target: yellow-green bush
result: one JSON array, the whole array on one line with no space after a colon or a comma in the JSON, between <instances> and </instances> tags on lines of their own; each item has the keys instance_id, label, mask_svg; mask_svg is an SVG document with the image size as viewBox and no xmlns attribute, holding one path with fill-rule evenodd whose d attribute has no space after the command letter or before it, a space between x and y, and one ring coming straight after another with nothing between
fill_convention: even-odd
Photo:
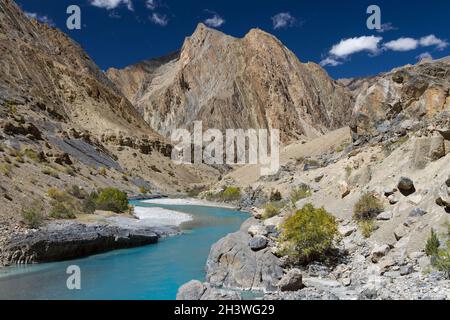
<instances>
[{"instance_id":1,"label":"yellow-green bush","mask_svg":"<svg viewBox=\"0 0 450 320\"><path fill-rule=\"evenodd\" d=\"M123 213L128 211L128 201L127 194L115 188L107 188L99 191L98 195L95 200L97 210L111 211L117 213Z\"/></svg>"},{"instance_id":2,"label":"yellow-green bush","mask_svg":"<svg viewBox=\"0 0 450 320\"><path fill-rule=\"evenodd\" d=\"M28 228L35 229L39 228L43 223L45 219L44 209L42 204L35 200L31 206L26 208L22 208L21 213L21 214L23 221Z\"/></svg>"},{"instance_id":3,"label":"yellow-green bush","mask_svg":"<svg viewBox=\"0 0 450 320\"><path fill-rule=\"evenodd\" d=\"M374 194L370 193L364 193L355 205L354 208L354 217L357 221L364 220L368 220L376 218L378 214L384 211L384 207L382 203Z\"/></svg>"},{"instance_id":4,"label":"yellow-green bush","mask_svg":"<svg viewBox=\"0 0 450 320\"><path fill-rule=\"evenodd\" d=\"M262 216L263 219L267 219L271 218L280 214L281 210L281 205L278 203L271 202L267 204L266 203L264 210L264 212Z\"/></svg>"},{"instance_id":5,"label":"yellow-green bush","mask_svg":"<svg viewBox=\"0 0 450 320\"><path fill-rule=\"evenodd\" d=\"M290 199L292 203L293 204L297 203L300 200L305 199L311 197L312 194L310 189L309 187L305 185L301 185L301 186L295 188L291 191L290 195Z\"/></svg>"},{"instance_id":6,"label":"yellow-green bush","mask_svg":"<svg viewBox=\"0 0 450 320\"><path fill-rule=\"evenodd\" d=\"M81 203L73 196L67 192L59 190L55 188L51 188L48 192L48 196L52 199L51 204L52 207L49 216L56 219L75 219L77 214L82 213L81 208Z\"/></svg>"},{"instance_id":7,"label":"yellow-green bush","mask_svg":"<svg viewBox=\"0 0 450 320\"><path fill-rule=\"evenodd\" d=\"M440 246L441 245L438 237L434 230L432 228L430 236L427 241L425 251L428 257L429 255L430 257L438 255L439 250Z\"/></svg>"},{"instance_id":8,"label":"yellow-green bush","mask_svg":"<svg viewBox=\"0 0 450 320\"><path fill-rule=\"evenodd\" d=\"M358 225L360 230L362 234L365 238L370 238L370 237L375 230L376 229L376 225L374 219L370 219L368 220L362 220L358 221Z\"/></svg>"},{"instance_id":9,"label":"yellow-green bush","mask_svg":"<svg viewBox=\"0 0 450 320\"><path fill-rule=\"evenodd\" d=\"M334 247L334 241L338 236L338 225L334 217L323 208L316 208L311 204L307 204L300 210L286 220L282 227L283 230L279 239L282 250L282 253L302 263L307 263L314 260L319 259L331 249Z\"/></svg>"},{"instance_id":10,"label":"yellow-green bush","mask_svg":"<svg viewBox=\"0 0 450 320\"><path fill-rule=\"evenodd\" d=\"M240 188L236 187L234 187L228 186L230 187L226 187L222 192L220 196L220 199L225 202L230 202L239 200L241 197L241 192Z\"/></svg>"}]
</instances>

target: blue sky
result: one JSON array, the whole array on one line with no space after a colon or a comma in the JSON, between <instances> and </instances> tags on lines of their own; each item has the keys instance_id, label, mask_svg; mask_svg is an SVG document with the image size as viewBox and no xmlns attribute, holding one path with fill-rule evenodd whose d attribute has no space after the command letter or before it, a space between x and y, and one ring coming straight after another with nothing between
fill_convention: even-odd
<instances>
[{"instance_id":1,"label":"blue sky","mask_svg":"<svg viewBox=\"0 0 450 320\"><path fill-rule=\"evenodd\" d=\"M343 1L329 0L268 0L250 1L238 0L216 1L194 0L190 1L162 0L15 0L19 5L31 16L55 26L67 33L81 45L102 69L113 67L120 68L153 57L164 55L180 48L185 37L191 34L199 22L205 22L230 35L242 37L252 28L257 27L275 35L304 62L311 61L322 64L333 78L352 77L372 75L403 65L416 62L419 56L430 56L438 58L450 55L450 20L448 16L450 9L450 0L409 1L397 0L382 1L350 0ZM82 29L71 31L66 29L66 8L73 3L79 5L82 12ZM369 16L366 12L368 5L377 4L381 9L384 33L367 29L366 21Z\"/></svg>"}]
</instances>

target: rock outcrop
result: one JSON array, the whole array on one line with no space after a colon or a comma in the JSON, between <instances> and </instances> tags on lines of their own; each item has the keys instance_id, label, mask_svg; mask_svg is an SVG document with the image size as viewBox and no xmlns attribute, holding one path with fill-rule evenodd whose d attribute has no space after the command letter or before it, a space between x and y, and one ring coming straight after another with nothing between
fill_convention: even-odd
<instances>
[{"instance_id":1,"label":"rock outcrop","mask_svg":"<svg viewBox=\"0 0 450 320\"><path fill-rule=\"evenodd\" d=\"M209 128L227 129L238 128L246 129L271 128L280 129L284 141L296 139L302 136L314 137L330 130L344 126L350 119L352 100L348 91L342 86L331 79L321 67L313 63L303 63L275 37L259 29L253 29L241 40L199 24L193 35L186 39L181 50L166 57L146 61L121 70L111 69L107 72L108 77L121 89L123 93L138 109L152 128L165 135L169 135L175 128L189 128L195 120L201 120L205 130Z\"/></svg>"},{"instance_id":2,"label":"rock outcrop","mask_svg":"<svg viewBox=\"0 0 450 320\"><path fill-rule=\"evenodd\" d=\"M1 250L1 256L4 265L38 263L67 260L78 258L113 250L136 247L156 243L160 237L176 233L177 228L149 227L123 226L111 224L86 224L74 222L65 222L63 223L53 223L40 230L29 231L25 234L20 234L12 237L8 242Z\"/></svg>"},{"instance_id":3,"label":"rock outcrop","mask_svg":"<svg viewBox=\"0 0 450 320\"><path fill-rule=\"evenodd\" d=\"M249 244L251 237L248 232L248 228L254 223L254 219L251 219L244 224L239 232L229 235L221 240L212 247L210 255L208 259L206 268L207 274L206 279L209 284L214 287L261 291L272 291L276 289L276 285L283 275L279 259L272 254L270 248L263 249L255 252L250 248Z\"/></svg>"}]
</instances>

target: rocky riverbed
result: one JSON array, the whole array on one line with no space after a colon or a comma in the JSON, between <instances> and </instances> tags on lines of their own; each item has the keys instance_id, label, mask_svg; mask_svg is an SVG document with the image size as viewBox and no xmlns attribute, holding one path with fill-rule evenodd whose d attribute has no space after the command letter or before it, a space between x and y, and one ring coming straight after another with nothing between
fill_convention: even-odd
<instances>
[{"instance_id":1,"label":"rocky riverbed","mask_svg":"<svg viewBox=\"0 0 450 320\"><path fill-rule=\"evenodd\" d=\"M255 218L250 219L243 224L241 230L222 239L212 247L206 266L206 282L192 281L181 287L178 292L177 299L184 300L209 300L214 299L233 300L250 297L271 300L376 300L381 299L412 300L441 300L450 299L450 281L446 279L444 274L429 269L430 263L429 258L422 252L399 255L388 255L390 248L376 245L367 241L354 226L349 225L340 227L344 238L337 249L339 256L333 264L315 263L305 266L297 266L287 263L286 258L277 256L276 240L278 236L276 228L282 220L281 216L263 221Z\"/></svg>"}]
</instances>

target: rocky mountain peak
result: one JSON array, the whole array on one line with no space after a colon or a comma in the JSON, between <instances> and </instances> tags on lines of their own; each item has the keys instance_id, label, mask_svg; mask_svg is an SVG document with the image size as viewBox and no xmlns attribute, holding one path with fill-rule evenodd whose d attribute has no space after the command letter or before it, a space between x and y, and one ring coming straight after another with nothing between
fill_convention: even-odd
<instances>
[{"instance_id":1,"label":"rocky mountain peak","mask_svg":"<svg viewBox=\"0 0 450 320\"><path fill-rule=\"evenodd\" d=\"M334 82L320 66L300 63L296 56L273 36L259 29L252 29L242 38L236 38L199 24L192 36L186 38L179 57L157 67L144 74L128 68L112 73L108 72L109 77L133 103L152 127L162 134L169 135L175 128L188 127L196 120L202 120L205 129L212 127L221 129L238 128L274 128L282 130L282 139L286 141L304 136L317 136L328 130L342 126L348 121L351 108L351 98L346 89ZM124 79L132 79L134 84L132 89Z\"/></svg>"}]
</instances>

